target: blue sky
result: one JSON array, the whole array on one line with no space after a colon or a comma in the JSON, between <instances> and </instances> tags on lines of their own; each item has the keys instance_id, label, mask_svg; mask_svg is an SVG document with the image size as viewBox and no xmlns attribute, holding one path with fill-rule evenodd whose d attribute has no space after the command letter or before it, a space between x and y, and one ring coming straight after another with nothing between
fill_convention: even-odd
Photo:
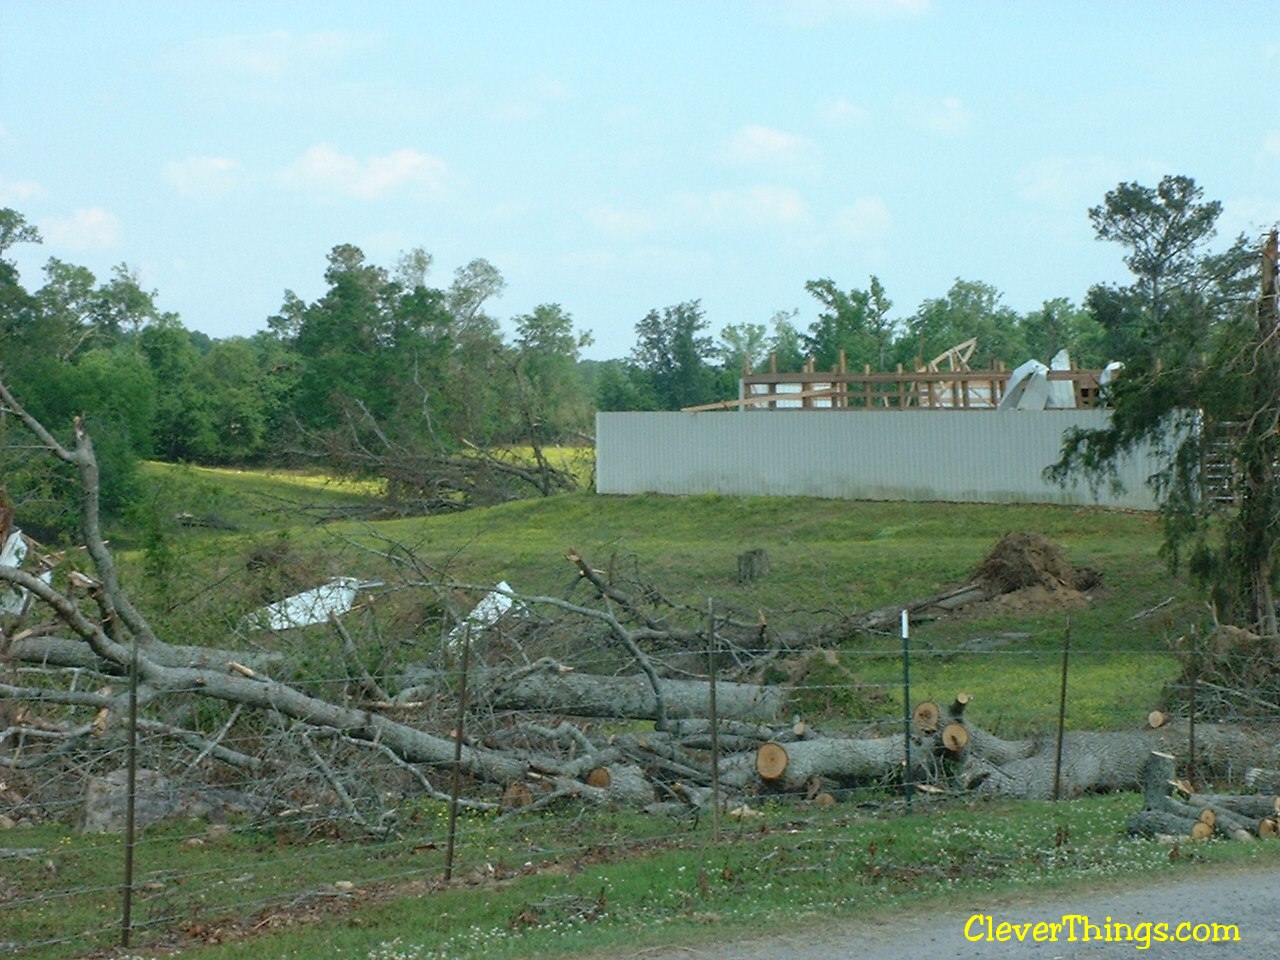
<instances>
[{"instance_id":1,"label":"blue sky","mask_svg":"<svg viewBox=\"0 0 1280 960\"><path fill-rule=\"evenodd\" d=\"M648 310L700 298L712 330L798 308L803 329L817 314L804 282L828 276L846 290L879 275L901 318L960 278L989 282L1022 312L1060 295L1080 302L1091 283L1124 280L1119 249L1095 241L1085 212L1118 182L1187 173L1225 206L1221 234L1258 231L1280 219L1280 123L1274 95L1280 48L1275 2L886 0L742 0L738 2L369 2L6 0L0 5L0 201L39 226L46 243L14 254L31 289L49 256L88 266L102 279L123 262L189 327L220 338L260 331L289 288L310 301L322 293L326 253L337 243L356 243L372 262L391 267L400 252L421 246L435 258L428 282L447 287L455 269L480 256L500 269L509 286L488 311L503 320L557 302L596 338L588 356L624 356L634 344L634 325Z\"/></svg>"}]
</instances>

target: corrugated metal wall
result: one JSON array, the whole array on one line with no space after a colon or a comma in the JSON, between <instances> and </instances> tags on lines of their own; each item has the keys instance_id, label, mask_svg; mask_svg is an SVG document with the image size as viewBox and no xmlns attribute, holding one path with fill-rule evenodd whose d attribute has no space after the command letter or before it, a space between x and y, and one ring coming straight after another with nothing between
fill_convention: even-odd
<instances>
[{"instance_id":1,"label":"corrugated metal wall","mask_svg":"<svg viewBox=\"0 0 1280 960\"><path fill-rule=\"evenodd\" d=\"M1059 458L1063 432L1072 427L1094 428L1106 424L1107 411L1077 410L986 412L956 411L873 412L784 410L768 412L653 413L601 413L597 415L597 492L612 494L656 493L679 494L788 495L846 499L1084 504L1150 509L1156 506L1145 480L1157 466L1146 454L1121 464L1122 494L1103 490L1096 500L1085 485L1064 489L1043 480L1042 469Z\"/></svg>"}]
</instances>

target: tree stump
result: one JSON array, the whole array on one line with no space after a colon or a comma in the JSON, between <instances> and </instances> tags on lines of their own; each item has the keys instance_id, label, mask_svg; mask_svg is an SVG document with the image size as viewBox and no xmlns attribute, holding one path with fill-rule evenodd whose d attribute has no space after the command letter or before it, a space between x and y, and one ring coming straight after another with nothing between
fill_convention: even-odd
<instances>
[{"instance_id":1,"label":"tree stump","mask_svg":"<svg viewBox=\"0 0 1280 960\"><path fill-rule=\"evenodd\" d=\"M750 583L763 578L769 574L769 566L766 550L757 548L739 554L737 558L738 583Z\"/></svg>"}]
</instances>

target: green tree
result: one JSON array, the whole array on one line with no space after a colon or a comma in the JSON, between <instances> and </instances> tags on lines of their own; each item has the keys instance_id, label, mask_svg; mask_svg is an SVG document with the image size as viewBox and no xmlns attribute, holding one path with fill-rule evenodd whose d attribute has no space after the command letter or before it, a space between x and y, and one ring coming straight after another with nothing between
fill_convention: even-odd
<instances>
[{"instance_id":1,"label":"green tree","mask_svg":"<svg viewBox=\"0 0 1280 960\"><path fill-rule=\"evenodd\" d=\"M1001 294L989 284L957 279L944 297L926 300L908 322L906 335L897 342L895 352L901 362L909 363L915 358L927 362L949 348L976 336L978 343L969 365L975 369L989 367L995 360L1015 365L1026 358L1027 352L1017 312L1000 303Z\"/></svg>"},{"instance_id":2,"label":"green tree","mask_svg":"<svg viewBox=\"0 0 1280 960\"><path fill-rule=\"evenodd\" d=\"M542 304L531 313L515 317L516 333L513 348L513 366L526 435L530 442L556 441L589 430L592 404L586 383L578 371L580 350L593 342L589 333L575 331L572 316L557 304Z\"/></svg>"},{"instance_id":3,"label":"green tree","mask_svg":"<svg viewBox=\"0 0 1280 960\"><path fill-rule=\"evenodd\" d=\"M203 409L215 443L205 456L206 460L226 464L246 463L258 459L265 453L270 406L273 393L270 382L259 364L259 357L250 341L243 338L229 338L214 342L200 358L196 381L207 390L207 400Z\"/></svg>"},{"instance_id":4,"label":"green tree","mask_svg":"<svg viewBox=\"0 0 1280 960\"><path fill-rule=\"evenodd\" d=\"M68 361L79 351L91 345L95 330L94 317L102 293L96 289L96 279L93 273L85 267L67 263L51 257L44 267L45 283L36 293L39 318L36 338L61 361Z\"/></svg>"},{"instance_id":5,"label":"green tree","mask_svg":"<svg viewBox=\"0 0 1280 960\"><path fill-rule=\"evenodd\" d=\"M294 399L294 411L300 424L310 429L330 429L342 422L342 398L363 404L379 419L390 415L390 381L382 348L386 346L385 307L390 279L382 268L366 263L364 253L355 245L343 244L332 248L324 276L330 287L316 303L308 306L288 291L280 313L272 322L272 327L288 336L302 362Z\"/></svg>"},{"instance_id":6,"label":"green tree","mask_svg":"<svg viewBox=\"0 0 1280 960\"><path fill-rule=\"evenodd\" d=\"M896 333L896 322L890 318L889 313L894 304L888 297L883 285L877 276L871 275L868 293L868 326L876 345L875 369L882 371L886 369L886 361Z\"/></svg>"},{"instance_id":7,"label":"green tree","mask_svg":"<svg viewBox=\"0 0 1280 960\"><path fill-rule=\"evenodd\" d=\"M778 370L786 372L800 371L804 363L805 357L803 336L793 323L798 311L777 311L772 318L772 332L769 343L769 353Z\"/></svg>"},{"instance_id":8,"label":"green tree","mask_svg":"<svg viewBox=\"0 0 1280 960\"><path fill-rule=\"evenodd\" d=\"M136 334L147 324L164 318L175 322L176 314L162 314L155 301L159 292L143 290L137 271L122 263L113 268L111 278L95 290L90 317L96 333L103 345L119 342L125 334Z\"/></svg>"},{"instance_id":9,"label":"green tree","mask_svg":"<svg viewBox=\"0 0 1280 960\"><path fill-rule=\"evenodd\" d=\"M725 371L735 376L745 369L755 370L768 361L770 346L768 331L766 325L753 323L727 325L721 330L715 349L716 357Z\"/></svg>"},{"instance_id":10,"label":"green tree","mask_svg":"<svg viewBox=\"0 0 1280 960\"><path fill-rule=\"evenodd\" d=\"M1150 481L1160 502L1166 556L1175 568L1184 558L1210 592L1223 618L1240 618L1275 634L1273 549L1280 522L1280 484L1268 481L1280 451L1274 425L1280 417L1280 366L1275 357L1274 297L1258 302L1259 262L1242 237L1221 253L1203 250L1205 238L1212 236L1219 205L1199 203L1200 191L1188 177L1166 177L1155 190L1127 183L1108 194L1106 206L1089 211L1099 237L1122 243L1137 281L1129 288L1107 288L1106 296L1117 312L1135 319L1151 342L1137 338L1122 375L1109 390L1112 417L1106 428L1068 431L1059 460L1045 474L1063 483L1080 474L1093 484L1114 481L1119 459L1144 446L1160 455L1163 464ZM1202 459L1213 448L1240 466L1239 505L1225 509L1202 489Z\"/></svg>"},{"instance_id":11,"label":"green tree","mask_svg":"<svg viewBox=\"0 0 1280 960\"><path fill-rule=\"evenodd\" d=\"M1029 356L1046 363L1060 350L1067 349L1074 363L1081 368L1099 368L1109 360L1104 347L1105 330L1089 310L1075 306L1066 298L1057 298L1043 302L1042 308L1030 312L1022 319L1021 326ZM1016 358L1009 358L1011 363L1017 363Z\"/></svg>"},{"instance_id":12,"label":"green tree","mask_svg":"<svg viewBox=\"0 0 1280 960\"><path fill-rule=\"evenodd\" d=\"M39 315L35 298L22 286L17 265L6 255L12 246L22 243L42 243L37 229L26 221L20 213L10 208L0 208L0 350L0 354L12 378L15 366L19 366L33 344L39 343L33 327Z\"/></svg>"},{"instance_id":13,"label":"green tree","mask_svg":"<svg viewBox=\"0 0 1280 960\"><path fill-rule=\"evenodd\" d=\"M817 369L833 369L838 365L840 354L844 354L849 365L855 369L872 360L875 352L874 342L869 330L869 293L855 289L846 293L838 289L831 279L806 282L805 289L820 302L824 307L804 338L806 350L813 359Z\"/></svg>"},{"instance_id":14,"label":"green tree","mask_svg":"<svg viewBox=\"0 0 1280 960\"><path fill-rule=\"evenodd\" d=\"M851 289L847 292L841 291L831 279L808 281L805 289L824 307L804 338L805 348L813 358L817 369L830 369L838 366L840 354L844 354L848 370L856 370L868 365L878 370L883 368L893 338L894 326L888 315L892 305L878 277L872 275L868 290Z\"/></svg>"},{"instance_id":15,"label":"green tree","mask_svg":"<svg viewBox=\"0 0 1280 960\"><path fill-rule=\"evenodd\" d=\"M1203 191L1190 176L1164 176L1155 188L1127 181L1106 194L1103 204L1088 210L1098 239L1121 244L1127 251L1123 259L1136 279L1129 287L1097 286L1090 290L1086 304L1107 333L1106 347L1112 356L1129 363L1142 357L1174 359L1206 339L1218 305L1229 310L1241 292L1223 287L1223 279L1244 254L1241 240L1224 252L1211 255L1206 247L1216 234L1216 222L1222 211L1221 202L1203 200Z\"/></svg>"},{"instance_id":16,"label":"green tree","mask_svg":"<svg viewBox=\"0 0 1280 960\"><path fill-rule=\"evenodd\" d=\"M138 351L146 361L156 384L155 407L152 430L154 453L162 459L170 461L218 462L221 445L211 408L214 401L214 387L202 374L202 359L186 330L178 323L166 320L146 327L137 337Z\"/></svg>"},{"instance_id":17,"label":"green tree","mask_svg":"<svg viewBox=\"0 0 1280 960\"><path fill-rule=\"evenodd\" d=\"M708 361L715 353L714 339L706 334L708 327L700 302L695 300L663 308L661 312L652 309L636 326L637 341L632 351L632 361L648 385L658 409L675 410L715 400L716 375Z\"/></svg>"},{"instance_id":18,"label":"green tree","mask_svg":"<svg viewBox=\"0 0 1280 960\"><path fill-rule=\"evenodd\" d=\"M630 360L613 359L586 365L591 372L591 379L596 408L601 411L616 412L653 410L658 408L658 401L646 376Z\"/></svg>"}]
</instances>

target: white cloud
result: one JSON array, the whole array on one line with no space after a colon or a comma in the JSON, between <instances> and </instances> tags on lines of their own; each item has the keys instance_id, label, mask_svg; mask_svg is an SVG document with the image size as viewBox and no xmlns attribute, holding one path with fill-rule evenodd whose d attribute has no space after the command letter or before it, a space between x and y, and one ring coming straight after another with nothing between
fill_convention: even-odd
<instances>
[{"instance_id":1,"label":"white cloud","mask_svg":"<svg viewBox=\"0 0 1280 960\"><path fill-rule=\"evenodd\" d=\"M795 189L787 187L758 186L744 189L720 190L701 194L687 193L678 195L676 200L682 216L713 226L728 225L757 225L761 224L795 226L812 222L812 217L802 197Z\"/></svg>"},{"instance_id":2,"label":"white cloud","mask_svg":"<svg viewBox=\"0 0 1280 960\"><path fill-rule=\"evenodd\" d=\"M448 167L443 159L408 148L403 148L381 156L373 156L364 160L340 153L330 145L321 144L308 149L300 158L285 168L279 175L280 183L289 188L314 192L333 198L371 200L396 195L408 195L421 198L437 197L445 192L449 179Z\"/></svg>"},{"instance_id":3,"label":"white cloud","mask_svg":"<svg viewBox=\"0 0 1280 960\"><path fill-rule=\"evenodd\" d=\"M585 216L588 223L593 227L603 233L619 238L633 239L652 232L656 225L655 219L648 214L638 211L625 209L608 205L596 205L587 210Z\"/></svg>"},{"instance_id":4,"label":"white cloud","mask_svg":"<svg viewBox=\"0 0 1280 960\"><path fill-rule=\"evenodd\" d=\"M805 137L761 125L748 125L740 128L731 138L725 154L731 162L749 165L765 165L795 170L801 168L814 168L818 159L818 148L812 141Z\"/></svg>"},{"instance_id":5,"label":"white cloud","mask_svg":"<svg viewBox=\"0 0 1280 960\"><path fill-rule=\"evenodd\" d=\"M19 204L45 196L46 191L38 182L30 180L10 180L0 177L0 204L8 206Z\"/></svg>"},{"instance_id":6,"label":"white cloud","mask_svg":"<svg viewBox=\"0 0 1280 960\"><path fill-rule=\"evenodd\" d=\"M233 35L198 39L185 44L174 53L173 61L176 66L185 67L196 66L223 72L265 78L281 77L301 68L308 69L336 64L353 52L374 43L374 36L341 31L314 32L301 34L282 30L264 33Z\"/></svg>"},{"instance_id":7,"label":"white cloud","mask_svg":"<svg viewBox=\"0 0 1280 960\"><path fill-rule=\"evenodd\" d=\"M163 178L184 195L197 196L221 196L234 188L241 179L240 164L233 160L221 157L193 156L180 161L174 161L164 164Z\"/></svg>"},{"instance_id":8,"label":"white cloud","mask_svg":"<svg viewBox=\"0 0 1280 960\"><path fill-rule=\"evenodd\" d=\"M958 97L948 96L935 101L919 103L916 108L916 117L927 128L941 134L957 134L966 130L971 122L971 115Z\"/></svg>"},{"instance_id":9,"label":"white cloud","mask_svg":"<svg viewBox=\"0 0 1280 960\"><path fill-rule=\"evenodd\" d=\"M47 245L79 251L98 249L107 249L117 246L120 238L121 226L119 217L99 207L75 210L69 218L49 218L40 222L39 227Z\"/></svg>"},{"instance_id":10,"label":"white cloud","mask_svg":"<svg viewBox=\"0 0 1280 960\"><path fill-rule=\"evenodd\" d=\"M831 98L823 101L819 104L818 113L820 120L824 123L831 126L850 126L863 124L871 120L871 112L866 108L843 98Z\"/></svg>"},{"instance_id":11,"label":"white cloud","mask_svg":"<svg viewBox=\"0 0 1280 960\"><path fill-rule=\"evenodd\" d=\"M838 211L834 219L834 227L839 234L863 242L882 239L888 232L892 223L892 217L884 200L878 196L857 198L854 203Z\"/></svg>"}]
</instances>

